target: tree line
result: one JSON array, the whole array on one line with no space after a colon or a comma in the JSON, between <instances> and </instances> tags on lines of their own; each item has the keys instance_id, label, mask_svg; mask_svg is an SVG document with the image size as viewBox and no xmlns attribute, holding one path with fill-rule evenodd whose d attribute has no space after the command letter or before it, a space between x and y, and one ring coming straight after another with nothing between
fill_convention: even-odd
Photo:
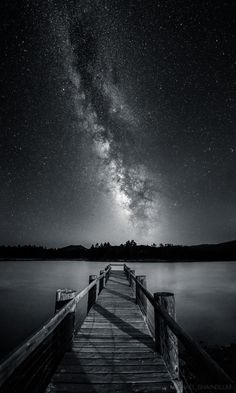
<instances>
[{"instance_id":1,"label":"tree line","mask_svg":"<svg viewBox=\"0 0 236 393\"><path fill-rule=\"evenodd\" d=\"M55 259L59 258L64 259L108 260L182 260L236 260L236 241L224 243L216 244L190 246L174 245L169 243L165 244L138 245L134 240L127 240L124 244L116 245L111 245L109 242L92 244L90 248L80 246L69 246L61 248L48 248L40 246L31 245L23 246L0 246L0 258L5 259L39 258L40 259Z\"/></svg>"}]
</instances>

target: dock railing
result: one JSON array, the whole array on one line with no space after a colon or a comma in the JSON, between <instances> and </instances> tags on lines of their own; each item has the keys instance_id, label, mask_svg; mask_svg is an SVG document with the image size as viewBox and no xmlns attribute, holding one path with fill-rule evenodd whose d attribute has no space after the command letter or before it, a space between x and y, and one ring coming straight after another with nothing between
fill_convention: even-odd
<instances>
[{"instance_id":1,"label":"dock railing","mask_svg":"<svg viewBox=\"0 0 236 393\"><path fill-rule=\"evenodd\" d=\"M57 290L56 297L56 314L35 334L28 339L6 358L0 365L0 393L17 393L21 392L28 393L39 393L44 392L52 375L59 363L65 352L70 349L73 338L74 332L78 330L82 324L90 309L95 302L109 277L111 265L107 265L105 269L101 271L98 277L94 275L89 277L89 284L85 289L80 292L64 289Z\"/></svg>"},{"instance_id":2,"label":"dock railing","mask_svg":"<svg viewBox=\"0 0 236 393\"><path fill-rule=\"evenodd\" d=\"M132 287L136 298L136 302L139 306L143 314L150 331L156 344L157 351L161 353L170 372L173 378L181 378L183 382L185 392L191 392L195 391L202 392L236 392L236 384L232 379L211 357L175 320L175 302L173 293L161 292L157 292L152 295L146 288L146 276L136 276L134 271L124 263L124 270L131 287ZM179 366L179 356L178 343L183 349L187 353L188 361L184 361L185 367Z\"/></svg>"}]
</instances>

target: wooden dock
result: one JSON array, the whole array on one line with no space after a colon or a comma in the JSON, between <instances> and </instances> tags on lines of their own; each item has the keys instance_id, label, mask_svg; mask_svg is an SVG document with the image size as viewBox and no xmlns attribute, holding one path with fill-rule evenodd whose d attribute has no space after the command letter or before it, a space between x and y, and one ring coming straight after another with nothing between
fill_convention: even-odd
<instances>
[{"instance_id":1,"label":"wooden dock","mask_svg":"<svg viewBox=\"0 0 236 393\"><path fill-rule=\"evenodd\" d=\"M136 276L134 271L125 264L110 264L97 276L89 276L89 285L79 293L75 290L57 289L55 314L47 323L6 358L0 365L0 393L7 393L114 393L180 392L191 393L195 391L199 393L232 392L236 393L235 383L192 337L176 323L174 294L167 292L158 292L151 294L146 287L146 276ZM179 361L179 344L188 355L184 361Z\"/></svg>"},{"instance_id":2,"label":"wooden dock","mask_svg":"<svg viewBox=\"0 0 236 393\"><path fill-rule=\"evenodd\" d=\"M156 352L155 345L152 337L138 305L136 304L134 295L124 271L112 271L108 281L95 304L90 310L79 331L75 334L71 350L66 352L55 373L46 392L71 392L90 393L95 392L99 393L118 392L177 392L176 387L161 355Z\"/></svg>"}]
</instances>

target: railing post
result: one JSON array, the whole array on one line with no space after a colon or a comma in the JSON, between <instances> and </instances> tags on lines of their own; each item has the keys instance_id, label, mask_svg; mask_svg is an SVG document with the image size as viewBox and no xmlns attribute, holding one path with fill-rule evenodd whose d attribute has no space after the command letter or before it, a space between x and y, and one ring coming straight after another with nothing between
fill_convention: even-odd
<instances>
[{"instance_id":1,"label":"railing post","mask_svg":"<svg viewBox=\"0 0 236 393\"><path fill-rule=\"evenodd\" d=\"M105 285L109 277L110 273L110 269L111 265L110 264L106 266L105 271L106 275L105 273L105 280L104 278Z\"/></svg>"},{"instance_id":2,"label":"railing post","mask_svg":"<svg viewBox=\"0 0 236 393\"><path fill-rule=\"evenodd\" d=\"M106 269L104 269L103 274L104 272L103 283L103 289L106 285Z\"/></svg>"},{"instance_id":3,"label":"railing post","mask_svg":"<svg viewBox=\"0 0 236 393\"><path fill-rule=\"evenodd\" d=\"M125 271L128 281L129 279L129 274L130 268L129 267L125 265Z\"/></svg>"},{"instance_id":4,"label":"railing post","mask_svg":"<svg viewBox=\"0 0 236 393\"><path fill-rule=\"evenodd\" d=\"M67 289L58 289L56 292L55 312L56 313L71 300L74 298L77 292L78 291Z\"/></svg>"},{"instance_id":5,"label":"railing post","mask_svg":"<svg viewBox=\"0 0 236 393\"><path fill-rule=\"evenodd\" d=\"M136 299L136 304L138 304L142 312L146 317L147 314L147 300L145 295L142 290L141 288L140 290L138 283L136 283L136 295L135 293ZM146 289L146 276L144 275L139 275L141 276L136 276L136 278Z\"/></svg>"},{"instance_id":6,"label":"railing post","mask_svg":"<svg viewBox=\"0 0 236 393\"><path fill-rule=\"evenodd\" d=\"M155 327L155 340L158 352L161 353L173 379L179 379L179 367L178 344L178 340L174 333L168 327L163 319L155 309L154 313ZM175 301L174 294L165 292L158 292L154 294L154 298L157 303L166 310L171 317L176 321Z\"/></svg>"},{"instance_id":7,"label":"railing post","mask_svg":"<svg viewBox=\"0 0 236 393\"><path fill-rule=\"evenodd\" d=\"M98 287L97 283L96 283L93 288L90 289L88 293L88 303L87 312L89 312L89 311L95 302L96 302L98 294L97 287ZM97 275L90 275L89 278L89 284L93 281L97 279Z\"/></svg>"},{"instance_id":8,"label":"railing post","mask_svg":"<svg viewBox=\"0 0 236 393\"><path fill-rule=\"evenodd\" d=\"M100 278L99 283L99 295L100 293L104 287L105 285L105 276L102 278ZM104 272L104 270L100 270L100 277Z\"/></svg>"},{"instance_id":9,"label":"railing post","mask_svg":"<svg viewBox=\"0 0 236 393\"><path fill-rule=\"evenodd\" d=\"M135 280L134 282L131 276L132 275L129 275L129 279L130 285L134 292L135 292L135 283L136 285ZM135 276L135 270L131 269L128 271Z\"/></svg>"},{"instance_id":10,"label":"railing post","mask_svg":"<svg viewBox=\"0 0 236 393\"><path fill-rule=\"evenodd\" d=\"M71 350L72 342L75 329L75 305L74 305L66 317L66 326L63 331L63 340L65 344L66 342L66 348L67 350ZM77 293L77 291L68 289L58 289L56 292L55 313L56 313L75 297Z\"/></svg>"}]
</instances>

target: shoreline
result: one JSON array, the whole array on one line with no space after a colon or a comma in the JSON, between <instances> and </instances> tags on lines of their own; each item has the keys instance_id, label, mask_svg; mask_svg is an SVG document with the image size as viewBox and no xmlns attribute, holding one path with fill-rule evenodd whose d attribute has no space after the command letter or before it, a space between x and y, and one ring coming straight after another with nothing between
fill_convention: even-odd
<instances>
[{"instance_id":1,"label":"shoreline","mask_svg":"<svg viewBox=\"0 0 236 393\"><path fill-rule=\"evenodd\" d=\"M236 262L236 260L230 259L218 259L220 260L214 259L173 259L146 259L110 259L112 258L106 259L96 259L96 260L81 258L1 258L0 256L0 262L27 261L68 261L89 262L94 262L98 263L100 262L123 263L193 263L200 262L198 263L221 262Z\"/></svg>"}]
</instances>

